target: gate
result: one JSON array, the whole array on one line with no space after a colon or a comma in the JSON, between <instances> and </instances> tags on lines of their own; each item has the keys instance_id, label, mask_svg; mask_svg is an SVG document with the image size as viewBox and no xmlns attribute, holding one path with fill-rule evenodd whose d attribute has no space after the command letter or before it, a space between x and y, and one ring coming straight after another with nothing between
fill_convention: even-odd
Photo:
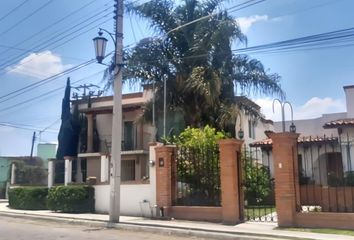
<instances>
[{"instance_id":1,"label":"gate","mask_svg":"<svg viewBox=\"0 0 354 240\"><path fill-rule=\"evenodd\" d=\"M221 193L220 180L220 165L218 144L214 146L211 146L199 148L186 147L178 146L176 153L176 169L177 195L173 201L173 205L180 206L220 206L220 197Z\"/></svg>"},{"instance_id":2,"label":"gate","mask_svg":"<svg viewBox=\"0 0 354 240\"><path fill-rule=\"evenodd\" d=\"M244 202L239 203L244 205L243 217L244 221L271 222L276 222L277 220L275 206L274 177L273 179L273 164L270 156L271 152L271 148L249 147L251 148L244 148L241 155L241 165L239 169L241 170L240 177L241 175L241 188Z\"/></svg>"}]
</instances>

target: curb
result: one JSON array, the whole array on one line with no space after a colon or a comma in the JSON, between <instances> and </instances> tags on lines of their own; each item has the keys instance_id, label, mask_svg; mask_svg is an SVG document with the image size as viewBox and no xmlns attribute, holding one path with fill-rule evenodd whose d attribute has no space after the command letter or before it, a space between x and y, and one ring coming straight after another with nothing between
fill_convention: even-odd
<instances>
[{"instance_id":1,"label":"curb","mask_svg":"<svg viewBox=\"0 0 354 240\"><path fill-rule=\"evenodd\" d=\"M227 240L246 240L275 239L292 239L296 240L303 239L311 240L311 238L306 238L283 236L268 234L262 234L243 232L237 232L214 230L210 229L206 230L197 228L187 228L176 226L167 226L156 224L130 223L125 222L117 223L110 223L103 220L81 219L65 217L46 216L42 216L24 213L12 213L0 211L0 215L2 216L14 218L22 218L30 220L36 220L49 221L59 223L81 225L92 227L113 228L121 230L146 232L153 233L159 233L165 235L170 235L184 237L197 237L201 238Z\"/></svg>"}]
</instances>

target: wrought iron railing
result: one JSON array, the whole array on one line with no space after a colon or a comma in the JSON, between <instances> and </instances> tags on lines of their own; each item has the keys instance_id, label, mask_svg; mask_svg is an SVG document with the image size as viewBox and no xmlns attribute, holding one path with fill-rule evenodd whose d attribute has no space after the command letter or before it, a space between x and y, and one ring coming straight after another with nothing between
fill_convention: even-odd
<instances>
[{"instance_id":1,"label":"wrought iron railing","mask_svg":"<svg viewBox=\"0 0 354 240\"><path fill-rule=\"evenodd\" d=\"M300 190L300 198L301 206L299 206L299 211L308 212L354 212L354 173L352 165L352 154L354 151L353 142L348 135L340 137L319 137L300 140L298 146L298 162Z\"/></svg>"},{"instance_id":2,"label":"wrought iron railing","mask_svg":"<svg viewBox=\"0 0 354 240\"><path fill-rule=\"evenodd\" d=\"M219 150L217 145L209 147L194 148L182 147L178 147L176 153L176 165L177 195L174 202L174 205L194 206L220 206L220 171Z\"/></svg>"}]
</instances>

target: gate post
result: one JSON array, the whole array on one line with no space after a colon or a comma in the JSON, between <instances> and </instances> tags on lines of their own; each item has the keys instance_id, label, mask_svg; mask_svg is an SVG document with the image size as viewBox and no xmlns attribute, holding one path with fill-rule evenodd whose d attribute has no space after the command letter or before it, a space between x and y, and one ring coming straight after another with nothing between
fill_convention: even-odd
<instances>
[{"instance_id":1,"label":"gate post","mask_svg":"<svg viewBox=\"0 0 354 240\"><path fill-rule=\"evenodd\" d=\"M221 189L221 194L222 216L224 224L229 224L233 225L241 222L243 213L241 201L243 201L240 190L239 173L241 169L239 169L241 165L240 162L241 161L240 157L241 147L244 142L239 140L233 139L223 139L218 141L220 153L220 167Z\"/></svg>"},{"instance_id":2,"label":"gate post","mask_svg":"<svg viewBox=\"0 0 354 240\"><path fill-rule=\"evenodd\" d=\"M175 172L175 154L174 154L176 147L174 146L159 146L155 148L156 158L156 203L161 217L168 216L172 205L172 198L175 197L176 188L175 177L173 173Z\"/></svg>"},{"instance_id":3,"label":"gate post","mask_svg":"<svg viewBox=\"0 0 354 240\"><path fill-rule=\"evenodd\" d=\"M285 132L281 133L269 133L268 135L272 140L273 161L274 167L275 189L276 208L278 220L278 226L283 227L287 227L296 226L296 217L297 207L300 206L299 193L298 167L297 154L297 140L300 134Z\"/></svg>"}]
</instances>

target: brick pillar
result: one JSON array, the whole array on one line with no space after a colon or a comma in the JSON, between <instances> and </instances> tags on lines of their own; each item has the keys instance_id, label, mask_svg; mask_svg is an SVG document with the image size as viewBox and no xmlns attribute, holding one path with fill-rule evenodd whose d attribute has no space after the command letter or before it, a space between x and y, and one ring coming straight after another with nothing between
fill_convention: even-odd
<instances>
[{"instance_id":1,"label":"brick pillar","mask_svg":"<svg viewBox=\"0 0 354 240\"><path fill-rule=\"evenodd\" d=\"M164 208L164 217L169 215L170 208L172 205L172 198L175 197L176 187L174 172L175 172L175 161L174 157L175 147L173 146L160 146L155 148L156 158L156 203L158 208Z\"/></svg>"},{"instance_id":2,"label":"brick pillar","mask_svg":"<svg viewBox=\"0 0 354 240\"><path fill-rule=\"evenodd\" d=\"M296 226L296 214L297 208L300 204L299 197L298 166L297 155L297 141L299 134L286 132L284 133L270 133L268 136L272 139L273 147L272 149L273 153L274 175L275 181L275 191L276 207L278 219L278 225L281 227L287 227Z\"/></svg>"},{"instance_id":3,"label":"brick pillar","mask_svg":"<svg viewBox=\"0 0 354 240\"><path fill-rule=\"evenodd\" d=\"M240 191L239 173L241 164L240 163L240 157L241 147L244 142L239 140L233 139L225 139L219 140L220 158L220 162L221 190L221 194L222 216L224 224L236 224L242 221L241 217L243 212L241 201L242 195Z\"/></svg>"}]
</instances>

